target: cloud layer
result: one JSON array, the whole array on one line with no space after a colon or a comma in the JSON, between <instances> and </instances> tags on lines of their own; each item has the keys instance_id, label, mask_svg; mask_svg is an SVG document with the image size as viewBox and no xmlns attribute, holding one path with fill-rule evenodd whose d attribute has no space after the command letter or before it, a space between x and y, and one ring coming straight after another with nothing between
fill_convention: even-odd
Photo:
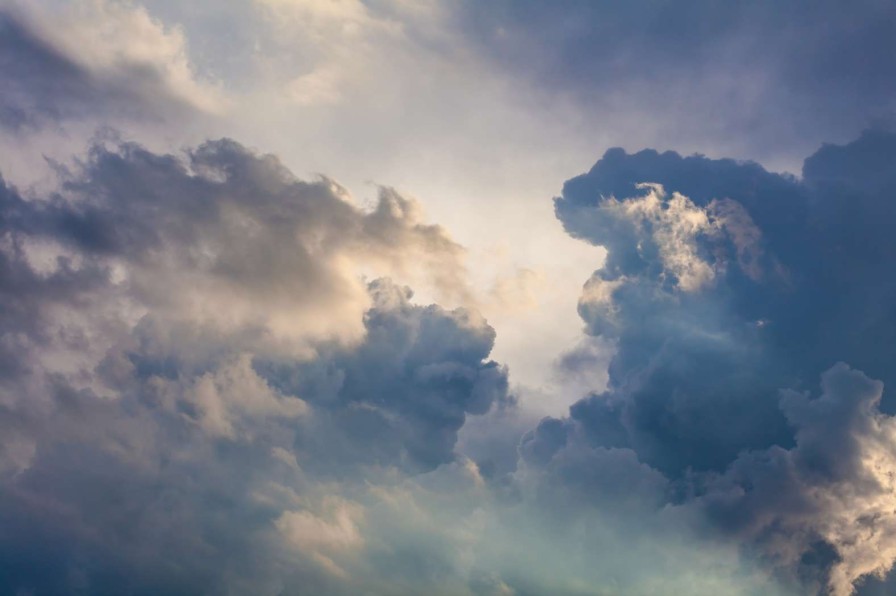
<instances>
[{"instance_id":1,"label":"cloud layer","mask_svg":"<svg viewBox=\"0 0 896 596\"><path fill-rule=\"evenodd\" d=\"M543 5L280 0L191 3L46 2L0 2L0 140L5 180L0 177L0 594L592 594L870 594L891 592L896 554L896 372L896 280L891 261L896 252L896 135L877 125L850 143L823 146L805 160L801 177L770 172L757 163L612 148L587 172L565 182L550 223L516 195L546 172L558 181L592 133L638 145L645 138L788 161L804 144L848 134L892 108L892 8L877 2L820 6L809 16L797 5L745 7L571 4L563 12ZM468 251L405 193L381 185L366 204L326 175L308 181L292 173L298 155L361 179L403 171L442 195L441 214L477 246ZM581 283L581 337L570 343L563 299ZM204 140L237 130L290 153L271 156L230 138ZM574 267L557 272L573 254L595 272L563 289ZM507 184L480 197L448 200L503 177ZM559 247L560 226L585 249ZM498 363L502 337L516 364Z\"/></svg>"},{"instance_id":2,"label":"cloud layer","mask_svg":"<svg viewBox=\"0 0 896 596\"><path fill-rule=\"evenodd\" d=\"M362 274L376 270L428 281L448 294L464 291L461 250L439 227L421 223L413 203L387 188L366 211L332 180L299 181L272 156L259 155L231 140L211 141L180 156L153 153L135 144L97 145L75 170L61 170L59 190L45 197L4 184L2 199L4 290L2 406L3 582L31 591L291 592L313 586L316 593L413 592L442 582L447 593L651 593L660 583L693 593L787 593L817 590L848 595L865 576L884 577L894 563L891 468L896 465L896 432L884 389L890 374L892 315L874 305L888 303L894 287L885 257L895 248L889 235L869 222L892 219L891 206L878 199L892 184L881 164L896 160L896 136L870 131L849 146L827 146L807 160L803 180L768 173L756 164L611 149L588 174L568 181L555 209L571 234L607 247L607 261L584 286L579 309L588 333L613 346L608 385L573 404L568 417L544 419L533 428L517 410L505 368L488 359L496 334L474 310L414 305L410 290L384 278L365 283ZM583 351L558 361L574 377L595 359ZM641 559L591 559L615 543ZM485 416L462 440L459 434L470 416ZM847 241L855 228L866 234L861 245ZM864 291L843 291L847 280Z\"/></svg>"},{"instance_id":3,"label":"cloud layer","mask_svg":"<svg viewBox=\"0 0 896 596\"><path fill-rule=\"evenodd\" d=\"M187 57L184 37L176 30L167 30L144 9L100 2L63 6L54 11L40 4L0 3L0 75L4 89L0 97L0 124L14 132L91 118L107 121L116 118L151 119L157 122L170 116L182 118L188 113L221 111L226 103L221 92L209 83L197 80Z\"/></svg>"},{"instance_id":4,"label":"cloud layer","mask_svg":"<svg viewBox=\"0 0 896 596\"><path fill-rule=\"evenodd\" d=\"M891 59L895 44L889 31L896 20L896 12L890 3L871 0L845 5L827 1L810 7L800 2L760 2L747 5L698 1L682 6L671 3L638 1L610 6L586 1L571 1L562 11L540 2L466 2L460 16L472 42L489 60L533 83L537 92L549 94L556 101L570 101L610 130L619 125L609 120L626 120L626 132L615 141L622 144L653 142L672 147L687 143L686 150L750 157L794 167L801 151L809 151L825 140L847 141L859 128L893 119L893 96L896 73Z\"/></svg>"}]
</instances>

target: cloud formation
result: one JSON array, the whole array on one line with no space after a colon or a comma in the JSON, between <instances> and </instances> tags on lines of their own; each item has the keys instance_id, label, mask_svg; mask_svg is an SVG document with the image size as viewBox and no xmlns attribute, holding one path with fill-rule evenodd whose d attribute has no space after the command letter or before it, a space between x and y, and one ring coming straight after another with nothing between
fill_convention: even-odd
<instances>
[{"instance_id":1,"label":"cloud formation","mask_svg":"<svg viewBox=\"0 0 896 596\"><path fill-rule=\"evenodd\" d=\"M894 439L889 429L893 406L883 388L891 383L896 319L879 305L892 303L895 284L887 261L896 248L883 222L894 222L892 203L886 200L896 158L896 135L869 131L848 146L826 146L806 161L802 180L770 173L755 164L645 151L632 155L610 149L589 173L567 182L555 210L571 234L608 247L607 262L585 285L579 309L590 333L615 342L607 391L590 395L571 408L569 421L547 420L521 444L528 461L554 467L573 436L584 435L593 447L632 450L638 458L671 479L667 502L703 510L719 532L736 534L797 584L824 585L834 594L848 594L864 574L884 575L892 566L888 520L892 490L885 470L893 464ZM814 376L824 371L821 397L812 400ZM885 382L873 382L836 361L842 360Z\"/></svg>"},{"instance_id":2,"label":"cloud formation","mask_svg":"<svg viewBox=\"0 0 896 596\"><path fill-rule=\"evenodd\" d=\"M456 460L457 433L466 418L511 403L505 369L488 360L495 333L475 311L412 305L410 290L385 279L364 283L361 267L397 272L416 270L451 292L463 281L458 248L440 228L419 222L412 202L385 188L372 210L359 209L332 180L299 181L273 157L258 155L230 140L210 141L183 157L154 154L134 144L94 148L78 171L64 172L60 191L48 197L27 195L8 185L2 186L3 367L0 395L3 430L0 453L4 529L0 535L3 584L19 591L83 593L278 592L286 585L318 586L316 593L344 593L332 582L354 584L344 567L363 545L364 506L351 496L364 493L365 481L393 483L401 471L424 472Z\"/></svg>"},{"instance_id":3,"label":"cloud formation","mask_svg":"<svg viewBox=\"0 0 896 596\"><path fill-rule=\"evenodd\" d=\"M143 8L103 2L86 2L58 7L55 11L41 4L0 3L0 74L3 90L0 94L0 124L14 132L91 118L111 119L118 118L162 120L172 116L221 111L227 103L222 92L210 83L197 80L187 56L184 38L178 30L166 29Z\"/></svg>"},{"instance_id":4,"label":"cloud formation","mask_svg":"<svg viewBox=\"0 0 896 596\"><path fill-rule=\"evenodd\" d=\"M699 150L797 166L796 159L825 140L846 141L860 128L893 118L896 71L890 57L896 48L890 30L896 20L896 11L889 3L870 0L844 5L829 1L809 7L801 2L760 2L747 5L697 1L684 6L666 2L637 1L613 6L585 1L569 2L562 11L542 2L465 2L458 15L473 45L491 62L531 83L534 90L558 101L568 101L601 123L596 129L616 129L616 120L626 121L625 132L613 141L622 144L660 143L664 146L686 143L688 151Z\"/></svg>"},{"instance_id":5,"label":"cloud formation","mask_svg":"<svg viewBox=\"0 0 896 596\"><path fill-rule=\"evenodd\" d=\"M2 405L3 577L6 584L39 592L195 591L290 592L310 586L318 593L413 593L439 583L447 593L645 593L661 585L692 593L786 594L817 590L848 595L867 576L884 577L894 562L891 469L896 463L896 436L882 383L831 359L837 355L886 380L887 341L871 346L853 340L855 328L893 329L887 313L871 306L894 290L884 260L893 240L869 235L862 247L844 242L849 228L892 215L876 198L892 182L863 156L896 149L893 135L876 132L843 147L827 146L807 160L803 180L768 173L755 164L611 149L590 173L567 182L555 209L571 234L608 247L607 261L584 286L579 310L593 339L613 346L607 389L576 402L566 418L547 418L532 426L514 407L506 369L488 359L496 334L474 310L414 305L410 289L384 279L364 282L363 271L411 272L450 293L462 285L461 249L438 227L421 223L412 202L385 188L373 207L361 210L334 181L299 181L273 156L259 155L231 140L211 141L181 156L156 154L134 144L95 146L78 169L60 170L60 189L47 197L2 186L4 292ZM560 370L583 380L598 361L585 344L560 360ZM865 283L866 292L844 295L838 284L848 278ZM588 558L622 544L626 557ZM809 347L804 339L822 320L830 323ZM460 436L469 418L482 417Z\"/></svg>"},{"instance_id":6,"label":"cloud formation","mask_svg":"<svg viewBox=\"0 0 896 596\"><path fill-rule=\"evenodd\" d=\"M713 478L697 501L713 521L745 542L753 543L775 565L797 570L805 584L815 587L820 579L832 595L853 594L853 583L869 573L883 578L896 560L894 545L894 467L896 463L896 419L877 410L884 386L841 363L822 374L822 394L815 399L804 393L783 392L780 407L794 431L796 444L790 451L774 446L764 451L741 454L721 476Z\"/></svg>"},{"instance_id":7,"label":"cloud formation","mask_svg":"<svg viewBox=\"0 0 896 596\"><path fill-rule=\"evenodd\" d=\"M566 233L585 242L580 253L560 247L546 219L518 198L580 163L568 156L621 134L632 145L648 139L778 159L822 138L840 139L890 109L893 10L884 4L820 5L812 16L793 6L570 5L563 12L537 3L494 4L279 0L229 1L207 6L160 0L144 6L100 0L37 4L0 1L0 123L5 181L0 178L0 587L2 593L463 594L869 594L893 591L896 450L894 221L896 135L878 126L847 145L825 145L805 161L801 177L771 173L756 163L611 148L589 172L567 181L553 207ZM363 206L331 178L299 179L285 163L316 169L321 162L359 179L401 172L442 195L442 218L479 243L470 253L493 328L475 308L462 246L438 225L427 223L418 202L387 186ZM584 282L578 306L585 333L575 343L560 320L571 254L599 269ZM282 152L277 158L230 139L187 142L237 130ZM516 366L508 370L491 351L503 339ZM517 397L519 379L544 386Z\"/></svg>"}]
</instances>

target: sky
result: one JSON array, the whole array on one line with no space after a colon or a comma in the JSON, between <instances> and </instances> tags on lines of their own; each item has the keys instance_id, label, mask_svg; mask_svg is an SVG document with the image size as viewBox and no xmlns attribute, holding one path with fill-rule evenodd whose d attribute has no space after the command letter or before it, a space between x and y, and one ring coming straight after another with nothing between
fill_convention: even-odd
<instances>
[{"instance_id":1,"label":"sky","mask_svg":"<svg viewBox=\"0 0 896 596\"><path fill-rule=\"evenodd\" d=\"M884 0L802 2L439 0L0 0L0 594L505 595L886 595L896 591L896 236L896 5Z\"/></svg>"}]
</instances>

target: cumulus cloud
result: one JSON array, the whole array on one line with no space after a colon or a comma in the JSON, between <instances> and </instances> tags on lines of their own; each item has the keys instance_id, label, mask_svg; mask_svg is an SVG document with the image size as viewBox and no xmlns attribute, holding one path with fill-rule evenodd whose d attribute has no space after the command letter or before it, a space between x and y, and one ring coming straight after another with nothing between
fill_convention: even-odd
<instances>
[{"instance_id":1,"label":"cumulus cloud","mask_svg":"<svg viewBox=\"0 0 896 596\"><path fill-rule=\"evenodd\" d=\"M259 156L231 140L205 143L183 159L170 155L156 155L132 144L109 148L96 147L78 171L68 173L62 192L49 198L24 199L13 189L7 189L4 216L13 226L7 237L26 262L43 261L49 278L71 264L81 275L94 268L99 276L107 278L108 294L128 303L121 305L131 318L164 312L169 319L211 326L210 334L222 330L293 340L292 349L300 349L303 338L357 338L361 331L361 314L370 302L360 275L363 270L419 273L448 295L464 295L462 251L439 227L421 223L416 205L388 188L382 190L376 207L368 213L353 205L346 192L330 180L300 182L272 156ZM183 344L191 331L184 327L170 330Z\"/></svg>"},{"instance_id":2,"label":"cumulus cloud","mask_svg":"<svg viewBox=\"0 0 896 596\"><path fill-rule=\"evenodd\" d=\"M299 450L307 449L316 455L305 464L321 476L344 474L344 468L358 465L397 466L412 472L428 471L454 460L458 432L469 414L485 414L493 405L508 402L506 370L493 362L485 362L494 341L494 331L473 311L462 309L447 311L435 305L424 308L410 304L410 291L379 280L370 286L375 306L365 316L366 338L360 346L351 349L319 346L318 358L306 363L259 361L259 366L273 383L297 395L314 395L315 411L296 440Z\"/></svg>"},{"instance_id":3,"label":"cumulus cloud","mask_svg":"<svg viewBox=\"0 0 896 596\"><path fill-rule=\"evenodd\" d=\"M567 182L555 205L558 216L571 234L608 248L607 261L585 285L579 308L589 333L614 343L607 388L572 405L568 419L547 419L521 442L521 454L528 463L551 471L581 452L581 436L592 449L627 450L671 481L661 499L672 507L701 511L716 532L745 540L746 550L777 571L787 584L848 595L866 574L882 576L891 568L888 467L893 465L892 404L883 388L891 384L895 318L877 305L893 302L893 283L887 255L896 248L884 222L893 222L893 206L886 198L896 160L896 135L869 131L851 145L824 147L806 161L802 180L770 173L755 164L645 151L632 155L610 149L589 173ZM613 466L582 461L573 469L580 479ZM810 399L815 376L824 371L821 398ZM829 368L837 359L851 363L883 384L841 365ZM863 242L847 241L860 231Z\"/></svg>"},{"instance_id":4,"label":"cumulus cloud","mask_svg":"<svg viewBox=\"0 0 896 596\"><path fill-rule=\"evenodd\" d=\"M371 209L362 209L332 180L299 181L274 157L257 154L231 140L211 141L180 156L154 153L134 144L96 146L49 196L2 186L3 365L0 387L2 527L3 582L39 592L147 590L178 593L210 588L230 592L414 593L439 584L446 594L643 593L672 588L685 593L785 594L817 589L846 595L869 576L883 577L892 566L891 473L896 437L882 384L845 365L822 364L836 355L886 380L889 342L857 343L855 329L893 330L888 313L872 306L893 291L883 257L893 249L890 237L870 235L860 247L845 243L847 231L891 216L891 207L874 199L892 185L889 177L860 157L896 148L891 135L870 132L849 146L824 148L808 160L803 180L771 174L756 165L671 154L608 152L589 174L569 181L555 208L570 234L605 246L609 256L584 287L579 310L590 336L557 362L569 388L599 384L564 417L534 422L514 408L506 368L488 359L496 333L475 310L414 304L409 288L386 279L365 281L361 273L378 271L414 277L448 293L463 291L462 251L440 228L423 223L413 202L386 188ZM866 292L843 294L841 281L867 282ZM611 350L606 380L594 371Z\"/></svg>"},{"instance_id":5,"label":"cumulus cloud","mask_svg":"<svg viewBox=\"0 0 896 596\"><path fill-rule=\"evenodd\" d=\"M452 295L465 292L461 249L439 227L422 223L415 203L386 188L371 209L358 208L346 191L327 178L308 183L295 178L276 158L257 154L230 140L212 141L181 156L153 153L135 144L96 146L77 168L62 172L60 188L49 197L3 184L0 207L3 314L0 318L4 363L0 385L2 517L0 578L17 591L108 593L129 589L177 594L205 590L268 594L311 584L317 593L349 593L364 538L365 505L351 495L364 496L366 483L394 483L404 472L424 472L456 460L457 435L467 416L484 414L497 404L509 404L506 370L488 359L495 333L475 310L413 305L410 290L385 279L366 283L362 274L380 272L418 279Z\"/></svg>"},{"instance_id":6,"label":"cumulus cloud","mask_svg":"<svg viewBox=\"0 0 896 596\"><path fill-rule=\"evenodd\" d=\"M50 190L0 182L0 583L16 593L453 594L843 594L884 587L893 564L896 440L893 361L896 330L892 268L896 135L871 130L851 144L825 146L806 160L801 178L770 173L755 163L610 149L591 171L567 182L554 210L569 235L605 249L580 252L600 268L585 282L578 305L586 335L570 350L538 363L560 324L543 313L560 306L557 270L569 253L519 256L556 248L524 225L528 248L508 242L504 257L483 243L476 255L504 265L484 282L485 307L508 319L505 341L525 353L523 369L555 370L555 405L583 396L565 416L549 417L516 407L509 369L490 359L497 333L471 305L463 249L439 226L426 223L418 202L386 186L364 207L332 179L300 180L279 159L223 138L172 154L105 135L70 165L49 164L59 182ZM182 29L159 22L139 6L97 0L55 7L6 2L0 10L0 119L11 143L46 131L53 146L73 127L93 128L125 121L188 123L234 106L206 69L227 64L230 84L242 84L233 128L255 129L278 109L302 110L298 136L274 130L278 143L338 154L345 169L422 155L419 177L435 187L461 183L433 166L475 145L493 180L520 169L519 154L465 138L471 126L523 144L552 138L517 125L533 119L505 100L534 80L620 115L619 96L640 109L674 105L697 85L703 92L697 106L722 106L720 94L735 98L724 136L776 115L793 115L784 133L808 130L792 106L808 100L821 113L855 121L881 110L890 94L877 59L834 94L815 93L823 77L855 73L856 56L870 55L828 7L795 27L804 39L824 31L845 42L837 60L793 54L774 17L766 51L752 54L747 16L770 17L766 9L718 8L710 31L689 30L691 9L612 9L595 25L591 6L573 6L561 21L534 4L505 15L501 6L271 0L221 5L228 23L255 19L202 57L199 75ZM475 223L456 210L470 237L494 232L497 209L477 198ZM720 67L749 54L748 72L767 77L744 94L746 76L720 80ZM859 11L881 17L858 28L869 44L881 38L891 10L868 5ZM785 79L794 101L771 107ZM406 282L445 305L419 304ZM633 21L646 22L653 36L630 37ZM779 70L762 68L769 55L787 56ZM461 114L432 120L433 105ZM769 133L761 127L742 147L753 147ZM852 110L854 92L868 93L869 101ZM671 53L666 32L683 26ZM454 139L448 146L423 142L433 135Z\"/></svg>"},{"instance_id":7,"label":"cumulus cloud","mask_svg":"<svg viewBox=\"0 0 896 596\"><path fill-rule=\"evenodd\" d=\"M852 595L856 581L871 573L883 578L896 561L894 546L894 468L896 464L896 419L878 411L883 385L840 363L822 375L822 395L816 398L792 391L784 392L780 405L795 433L795 445L790 451L774 446L765 451L745 453L737 458L723 475L712 479L697 502L715 522L749 543L757 544L766 558L790 571L796 569L808 576L809 585L822 579L829 594Z\"/></svg>"},{"instance_id":8,"label":"cumulus cloud","mask_svg":"<svg viewBox=\"0 0 896 596\"><path fill-rule=\"evenodd\" d=\"M60 172L62 183L49 197L3 185L4 349L10 354L2 379L2 487L0 546L4 584L31 591L109 593L127 590L180 593L208 590L241 593L420 593L438 585L444 594L582 593L588 583L631 591L648 590L660 580L608 556L600 566L561 556L568 548L585 554L622 539L663 571L663 582L699 594L740 575L734 550L711 556L681 520L649 522L634 542L623 538L630 519L654 511L668 490L669 479L639 460L634 450L590 446L585 432L564 440L569 423L545 423L524 438L517 461L516 443L530 422L513 407L506 369L488 359L496 334L475 310L416 305L409 289L385 279L363 283L358 266L401 272L417 268L436 285L459 276L458 248L440 229L420 222L411 202L386 189L372 210L359 209L332 180L297 181L275 158L256 154L232 141L212 141L181 156L157 154L132 144L95 148L79 168ZM573 543L567 537L582 514L589 530ZM747 577L743 594L768 582ZM489 422L460 431L479 415ZM702 569L701 579L680 569Z\"/></svg>"}]
</instances>

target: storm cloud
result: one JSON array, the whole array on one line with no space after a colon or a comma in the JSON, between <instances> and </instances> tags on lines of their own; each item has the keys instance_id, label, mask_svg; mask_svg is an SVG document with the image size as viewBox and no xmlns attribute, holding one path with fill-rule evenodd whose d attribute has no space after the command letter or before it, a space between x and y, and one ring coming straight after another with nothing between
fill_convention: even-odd
<instances>
[{"instance_id":1,"label":"storm cloud","mask_svg":"<svg viewBox=\"0 0 896 596\"><path fill-rule=\"evenodd\" d=\"M714 595L876 594L893 592L896 555L896 272L895 135L887 125L893 106L893 8L883 2L739 5L647 3L489 3L237 0L219 3L0 0L0 279L0 594L155 594ZM410 192L377 184L366 198L308 167L334 173L351 188L383 175ZM633 148L645 146L753 157L761 163ZM594 167L552 191L602 151ZM766 168L793 168L808 151L799 176ZM424 205L451 229L429 221Z\"/></svg>"},{"instance_id":2,"label":"storm cloud","mask_svg":"<svg viewBox=\"0 0 896 596\"><path fill-rule=\"evenodd\" d=\"M549 466L568 449L569 438L583 433L593 447L629 450L671 480L667 502L703 507L718 530L745 536L761 556L808 585L819 581L837 595L851 593L853 583L867 573L886 574L895 559L887 552L891 489L884 470L893 464L894 443L889 431L893 406L885 388L892 383L896 319L885 305L893 303L896 283L889 260L896 250L888 224L894 222L891 194L896 135L872 130L846 146L826 146L806 160L802 179L770 173L755 164L646 150L632 155L610 149L589 173L568 181L554 206L570 234L608 247L607 261L585 285L579 308L589 333L615 342L606 391L594 393L571 407L569 421L545 421L522 444L528 461ZM822 378L820 398L807 397L816 391L818 375ZM846 362L878 381L873 381L837 361ZM865 539L850 533L867 531Z\"/></svg>"},{"instance_id":3,"label":"storm cloud","mask_svg":"<svg viewBox=\"0 0 896 596\"><path fill-rule=\"evenodd\" d=\"M866 223L892 219L886 151L896 158L894 135L870 131L848 146L826 146L807 160L803 179L770 173L753 163L611 149L589 173L569 181L554 207L571 235L608 248L605 262L585 284L579 306L587 333L611 347L608 384L571 406L569 416L527 423L510 391L508 370L488 358L496 333L474 309L417 305L409 288L384 278L366 281L363 273L377 270L410 277L452 296L464 295L462 251L440 227L421 222L413 202L387 188L365 209L332 180L300 181L273 156L260 155L231 140L212 141L181 155L153 153L135 144L97 145L75 169L60 170L60 188L47 196L3 186L3 497L2 572L5 584L39 592L190 592L195 591L352 593L362 588L409 594L439 583L447 593L644 593L664 584L693 594L850 593L868 577L884 577L894 562L891 469L896 463L896 443L886 394L893 322L884 308L895 287L885 257L895 249L885 227ZM557 361L574 376L593 361L570 354ZM628 555L590 558L616 544ZM850 229L865 230L865 243L850 243ZM844 292L844 281L862 286L863 292Z\"/></svg>"},{"instance_id":4,"label":"storm cloud","mask_svg":"<svg viewBox=\"0 0 896 596\"><path fill-rule=\"evenodd\" d=\"M799 157L827 140L847 141L861 128L892 120L896 77L893 36L889 33L896 20L896 11L890 3L871 0L852 3L756 2L748 5L700 1L686 3L638 1L618 4L577 1L567 3L562 11L540 1L466 3L459 16L473 43L490 60L532 84L533 92L547 95L551 101L570 101L580 112L607 116L630 121L617 142L629 147L635 138L673 148L687 142L687 151L699 150L796 166ZM617 124L608 121L601 128L612 130Z\"/></svg>"}]
</instances>

